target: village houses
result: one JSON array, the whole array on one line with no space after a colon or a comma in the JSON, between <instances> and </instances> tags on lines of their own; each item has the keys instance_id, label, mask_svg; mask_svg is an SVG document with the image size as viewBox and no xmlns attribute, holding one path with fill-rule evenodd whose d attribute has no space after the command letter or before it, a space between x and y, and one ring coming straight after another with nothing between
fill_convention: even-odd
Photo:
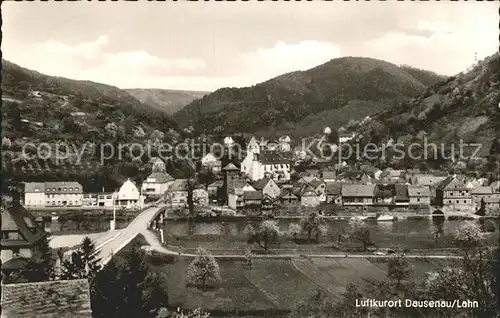
<instances>
[{"instance_id":1,"label":"village houses","mask_svg":"<svg viewBox=\"0 0 500 318\"><path fill-rule=\"evenodd\" d=\"M375 191L375 185L373 184L364 185L358 184L344 184L342 187L342 202L344 206L362 206L371 205L374 203Z\"/></svg>"},{"instance_id":2,"label":"village houses","mask_svg":"<svg viewBox=\"0 0 500 318\"><path fill-rule=\"evenodd\" d=\"M217 159L215 155L211 153L209 153L204 156L203 156L201 160L201 164L202 168L215 174L221 172L222 167L221 164L221 160Z\"/></svg>"},{"instance_id":3,"label":"village houses","mask_svg":"<svg viewBox=\"0 0 500 318\"><path fill-rule=\"evenodd\" d=\"M31 208L40 207L55 207L82 206L82 198L83 190L81 184L77 182L69 181L67 182L37 182L25 183L24 192L24 205Z\"/></svg>"},{"instance_id":4,"label":"village houses","mask_svg":"<svg viewBox=\"0 0 500 318\"><path fill-rule=\"evenodd\" d=\"M415 185L409 185L408 188L409 200L410 198L409 205L412 206L429 206L431 203L431 193L429 187L425 186Z\"/></svg>"},{"instance_id":5,"label":"village houses","mask_svg":"<svg viewBox=\"0 0 500 318\"><path fill-rule=\"evenodd\" d=\"M441 206L455 210L470 210L472 207L472 201L471 192L462 181L461 181L455 176L450 176L440 183L436 189L436 203Z\"/></svg>"},{"instance_id":6,"label":"village houses","mask_svg":"<svg viewBox=\"0 0 500 318\"><path fill-rule=\"evenodd\" d=\"M264 178L254 182L252 185L254 189L262 193L263 196L268 195L270 198L275 199L279 197L281 192L280 188L273 179L268 178Z\"/></svg>"},{"instance_id":7,"label":"village houses","mask_svg":"<svg viewBox=\"0 0 500 318\"><path fill-rule=\"evenodd\" d=\"M43 239L47 236L47 232L45 232L42 225L36 222L35 218L29 213L29 211L20 204L19 199L14 199L12 203L1 212L1 251L2 273L7 274L13 271L21 269L25 267L30 257L40 248Z\"/></svg>"}]
</instances>

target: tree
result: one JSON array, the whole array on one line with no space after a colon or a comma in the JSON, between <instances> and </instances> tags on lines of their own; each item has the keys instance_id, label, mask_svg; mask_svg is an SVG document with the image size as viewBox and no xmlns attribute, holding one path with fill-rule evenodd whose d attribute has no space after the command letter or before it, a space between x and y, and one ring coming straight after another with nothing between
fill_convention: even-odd
<instances>
[{"instance_id":1,"label":"tree","mask_svg":"<svg viewBox=\"0 0 500 318\"><path fill-rule=\"evenodd\" d=\"M51 280L55 278L55 271L54 267L55 263L52 256L52 251L49 245L47 237L44 237L41 241L37 251L33 255L29 260L27 264L20 274L22 278L29 282L39 282L44 281Z\"/></svg>"},{"instance_id":2,"label":"tree","mask_svg":"<svg viewBox=\"0 0 500 318\"><path fill-rule=\"evenodd\" d=\"M203 311L199 308L193 310L186 313L178 308L178 311L169 316L160 316L162 317L177 318L207 318L211 315L210 314ZM161 318L159 316L156 318Z\"/></svg>"},{"instance_id":3,"label":"tree","mask_svg":"<svg viewBox=\"0 0 500 318\"><path fill-rule=\"evenodd\" d=\"M302 227L298 224L294 223L290 223L287 233L287 237L291 240L293 241L297 240L298 236L300 235L302 231Z\"/></svg>"},{"instance_id":4,"label":"tree","mask_svg":"<svg viewBox=\"0 0 500 318\"><path fill-rule=\"evenodd\" d=\"M205 291L209 283L218 284L221 280L219 266L214 257L208 252L200 246L197 250L197 255L194 259L189 265L187 271L187 278L189 283L200 288Z\"/></svg>"},{"instance_id":5,"label":"tree","mask_svg":"<svg viewBox=\"0 0 500 318\"><path fill-rule=\"evenodd\" d=\"M356 306L356 301L364 298L362 293L359 291L359 287L353 283L347 285L345 293L342 296L341 300L336 304L335 309L331 314L335 313L335 317L368 317L368 311L366 307L360 307Z\"/></svg>"},{"instance_id":6,"label":"tree","mask_svg":"<svg viewBox=\"0 0 500 318\"><path fill-rule=\"evenodd\" d=\"M438 243L438 239L443 235L444 235L444 230L443 226L444 218L434 218L433 221L434 226L432 227L430 231L431 235L434 239L435 244L437 244Z\"/></svg>"},{"instance_id":7,"label":"tree","mask_svg":"<svg viewBox=\"0 0 500 318\"><path fill-rule=\"evenodd\" d=\"M388 278L398 281L397 282L398 289L401 285L401 281L406 279L411 276L411 271L409 263L405 257L401 255L397 257L389 259L388 266Z\"/></svg>"},{"instance_id":8,"label":"tree","mask_svg":"<svg viewBox=\"0 0 500 318\"><path fill-rule=\"evenodd\" d=\"M244 229L243 232L243 233L247 239L247 243L249 244L253 244L255 239L256 233L255 229L254 228L251 224L247 224Z\"/></svg>"},{"instance_id":9,"label":"tree","mask_svg":"<svg viewBox=\"0 0 500 318\"><path fill-rule=\"evenodd\" d=\"M279 234L279 229L275 221L270 220L266 220L261 222L257 231L255 235L255 242L257 242L261 248L263 248L265 252L267 252L270 244L277 242Z\"/></svg>"},{"instance_id":10,"label":"tree","mask_svg":"<svg viewBox=\"0 0 500 318\"><path fill-rule=\"evenodd\" d=\"M245 254L244 254L247 265L250 270L252 267L252 259L254 255L253 254L250 248L245 248Z\"/></svg>"},{"instance_id":11,"label":"tree","mask_svg":"<svg viewBox=\"0 0 500 318\"><path fill-rule=\"evenodd\" d=\"M70 279L93 278L101 268L99 264L100 260L97 256L98 252L96 250L95 245L89 237L85 237L82 241L81 246L75 251L71 254L71 258L68 260L64 260L62 264L62 273L61 277L64 279Z\"/></svg>"},{"instance_id":12,"label":"tree","mask_svg":"<svg viewBox=\"0 0 500 318\"><path fill-rule=\"evenodd\" d=\"M156 317L159 309L167 305L168 296L159 276L144 260L144 252L135 246L133 246L132 250L123 258L124 262L117 263L113 257L110 261L96 276L92 281L91 298L92 310L96 317L109 318L132 317Z\"/></svg>"},{"instance_id":13,"label":"tree","mask_svg":"<svg viewBox=\"0 0 500 318\"><path fill-rule=\"evenodd\" d=\"M373 244L370 231L368 224L364 221L356 218L352 218L349 222L349 230L348 235L351 240L357 241L362 244L363 251L366 251L368 246Z\"/></svg>"},{"instance_id":14,"label":"tree","mask_svg":"<svg viewBox=\"0 0 500 318\"><path fill-rule=\"evenodd\" d=\"M308 299L307 299L302 302L292 310L291 316L294 318L331 318L338 317L334 312L334 306L328 299L322 290L317 290L317 292Z\"/></svg>"},{"instance_id":15,"label":"tree","mask_svg":"<svg viewBox=\"0 0 500 318\"><path fill-rule=\"evenodd\" d=\"M311 240L312 235L314 232L316 244L317 243L319 243L319 238L321 233L321 229L320 228L322 224L323 219L322 218L317 212L313 212L303 216L301 220L301 226L302 230L306 233L308 242L312 241Z\"/></svg>"}]
</instances>

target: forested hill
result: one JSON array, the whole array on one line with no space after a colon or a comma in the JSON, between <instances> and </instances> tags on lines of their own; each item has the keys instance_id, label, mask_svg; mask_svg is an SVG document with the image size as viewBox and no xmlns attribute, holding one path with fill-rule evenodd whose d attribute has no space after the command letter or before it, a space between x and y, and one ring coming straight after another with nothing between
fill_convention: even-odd
<instances>
[{"instance_id":1,"label":"forested hill","mask_svg":"<svg viewBox=\"0 0 500 318\"><path fill-rule=\"evenodd\" d=\"M345 57L332 60L309 70L289 73L250 87L242 88L223 88L192 102L173 116L181 126L192 126L200 132L211 133L259 132L263 130L271 134L276 132L287 133L297 137L319 132L325 126L337 128L353 119L359 119L394 106L425 91L426 87L445 78L433 73L404 66L400 67L387 62L370 58L352 57Z\"/></svg>"},{"instance_id":2,"label":"forested hill","mask_svg":"<svg viewBox=\"0 0 500 318\"><path fill-rule=\"evenodd\" d=\"M180 90L162 89L128 89L124 90L142 102L154 107L169 114L172 114L180 110L185 106L197 99L201 98L210 92Z\"/></svg>"},{"instance_id":3,"label":"forested hill","mask_svg":"<svg viewBox=\"0 0 500 318\"><path fill-rule=\"evenodd\" d=\"M55 143L63 142L81 152L85 143L105 144L132 143L148 144L157 141L172 141L181 137L176 122L172 120L168 114L154 107L141 102L125 91L116 87L88 81L78 81L65 78L50 76L21 67L6 60L2 60L2 133L3 139L2 146L5 159L3 169L4 178L25 181L35 181L77 180L89 188L101 188L104 184L112 188L118 185L125 177L140 178L148 171L139 171L144 165L140 162L131 163L131 158L126 150L120 160L114 160L100 166L99 153L86 148L82 161L78 165L68 159L61 162L55 162ZM22 155L22 147L28 143L38 144L45 143L52 146L52 154L45 160L30 160Z\"/></svg>"}]
</instances>

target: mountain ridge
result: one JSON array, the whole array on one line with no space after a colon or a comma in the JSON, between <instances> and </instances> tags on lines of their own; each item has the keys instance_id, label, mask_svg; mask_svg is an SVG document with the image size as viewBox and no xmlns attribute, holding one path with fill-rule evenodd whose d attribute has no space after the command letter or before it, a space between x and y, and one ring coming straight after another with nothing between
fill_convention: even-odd
<instances>
[{"instance_id":1,"label":"mountain ridge","mask_svg":"<svg viewBox=\"0 0 500 318\"><path fill-rule=\"evenodd\" d=\"M371 58L355 57L342 57L328 62L305 71L299 71L287 73L249 87L241 88L222 88L193 102L174 114L173 118L182 126L200 127L205 122L205 129L200 129L200 133L220 132L233 133L239 132L258 133L263 130L258 127L265 127L269 134L280 132L296 135L304 135L310 132L300 132L304 128L301 123L302 119L324 112L333 112L332 117L342 115L334 112L351 103L362 102L373 102L373 111L379 111L413 97L424 91L428 87L419 80L424 73L427 77L426 82L437 83L446 77L422 70L420 75L412 75L404 69L391 63ZM336 123L339 125L347 122L350 118L345 118ZM371 112L358 115L364 117L372 113ZM322 131L321 126L316 131Z\"/></svg>"}]
</instances>

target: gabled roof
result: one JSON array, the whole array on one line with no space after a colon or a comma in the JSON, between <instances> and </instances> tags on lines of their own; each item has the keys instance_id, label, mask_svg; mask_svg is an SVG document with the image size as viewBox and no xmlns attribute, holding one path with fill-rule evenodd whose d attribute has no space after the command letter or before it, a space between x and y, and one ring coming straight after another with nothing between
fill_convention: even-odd
<instances>
[{"instance_id":1,"label":"gabled roof","mask_svg":"<svg viewBox=\"0 0 500 318\"><path fill-rule=\"evenodd\" d=\"M252 185L256 190L263 190L266 186L271 180L270 178L263 178L254 182Z\"/></svg>"},{"instance_id":2,"label":"gabled roof","mask_svg":"<svg viewBox=\"0 0 500 318\"><path fill-rule=\"evenodd\" d=\"M239 170L233 163L229 163L229 164L225 166L222 170L227 171L239 171Z\"/></svg>"},{"instance_id":3,"label":"gabled roof","mask_svg":"<svg viewBox=\"0 0 500 318\"><path fill-rule=\"evenodd\" d=\"M245 191L243 195L244 200L261 200L263 197L261 192L257 191Z\"/></svg>"},{"instance_id":4,"label":"gabled roof","mask_svg":"<svg viewBox=\"0 0 500 318\"><path fill-rule=\"evenodd\" d=\"M326 194L329 195L341 195L342 191L342 183L336 182L326 182Z\"/></svg>"},{"instance_id":5,"label":"gabled roof","mask_svg":"<svg viewBox=\"0 0 500 318\"><path fill-rule=\"evenodd\" d=\"M289 191L287 191L281 195L281 198L284 199L298 199L298 197L296 195Z\"/></svg>"},{"instance_id":6,"label":"gabled roof","mask_svg":"<svg viewBox=\"0 0 500 318\"><path fill-rule=\"evenodd\" d=\"M336 172L334 171L324 170L323 172L322 170L321 177L323 179L335 179L336 177Z\"/></svg>"},{"instance_id":7,"label":"gabled roof","mask_svg":"<svg viewBox=\"0 0 500 318\"><path fill-rule=\"evenodd\" d=\"M476 187L471 190L471 193L476 195L481 194L493 194L493 189L489 186L483 187L485 186L480 186L482 187Z\"/></svg>"},{"instance_id":8,"label":"gabled roof","mask_svg":"<svg viewBox=\"0 0 500 318\"><path fill-rule=\"evenodd\" d=\"M31 182L23 184L25 185L24 192L27 193L44 193L45 191L45 183L41 182Z\"/></svg>"},{"instance_id":9,"label":"gabled roof","mask_svg":"<svg viewBox=\"0 0 500 318\"><path fill-rule=\"evenodd\" d=\"M33 245L47 235L47 234L42 228L38 226L33 216L22 205L14 203L1 212L1 231L18 231L23 238L23 240L4 240L2 237L1 244L7 244L11 243L24 244Z\"/></svg>"},{"instance_id":10,"label":"gabled roof","mask_svg":"<svg viewBox=\"0 0 500 318\"><path fill-rule=\"evenodd\" d=\"M459 180L454 176L449 176L443 181L438 185L438 189L443 190L468 190L465 184Z\"/></svg>"},{"instance_id":11,"label":"gabled roof","mask_svg":"<svg viewBox=\"0 0 500 318\"><path fill-rule=\"evenodd\" d=\"M395 184L395 193L396 197L395 200L398 201L407 201L409 200L408 187L407 185L399 184Z\"/></svg>"},{"instance_id":12,"label":"gabled roof","mask_svg":"<svg viewBox=\"0 0 500 318\"><path fill-rule=\"evenodd\" d=\"M145 182L165 183L169 182L174 180L175 179L168 174L164 172L155 172L150 175L147 178ZM150 179L155 180L153 181L147 181Z\"/></svg>"},{"instance_id":13,"label":"gabled roof","mask_svg":"<svg viewBox=\"0 0 500 318\"><path fill-rule=\"evenodd\" d=\"M309 181L309 185L313 187L315 189L319 186L324 183L323 181L319 180L314 180L310 182Z\"/></svg>"},{"instance_id":14,"label":"gabled roof","mask_svg":"<svg viewBox=\"0 0 500 318\"><path fill-rule=\"evenodd\" d=\"M425 186L409 186L408 189L408 195L411 197L430 197L431 193L429 187Z\"/></svg>"},{"instance_id":15,"label":"gabled roof","mask_svg":"<svg viewBox=\"0 0 500 318\"><path fill-rule=\"evenodd\" d=\"M87 279L81 279L77 280L65 280L49 281L33 283L9 284L2 285L2 317L30 318L39 317L72 317L77 318L92 317L89 283Z\"/></svg>"},{"instance_id":16,"label":"gabled roof","mask_svg":"<svg viewBox=\"0 0 500 318\"><path fill-rule=\"evenodd\" d=\"M307 189L303 192L301 196L304 197L309 197L318 196L318 194L313 190L309 188Z\"/></svg>"},{"instance_id":17,"label":"gabled roof","mask_svg":"<svg viewBox=\"0 0 500 318\"><path fill-rule=\"evenodd\" d=\"M447 178L443 176L423 175L422 176L418 176L415 181L416 181L415 184L426 186L437 186L438 184L446 179Z\"/></svg>"},{"instance_id":18,"label":"gabled roof","mask_svg":"<svg viewBox=\"0 0 500 318\"><path fill-rule=\"evenodd\" d=\"M83 191L82 185L80 183L72 181L65 181L61 182L45 182L45 188L46 192L55 193L82 193ZM65 188L68 191L64 191ZM70 192L69 189L73 189Z\"/></svg>"},{"instance_id":19,"label":"gabled roof","mask_svg":"<svg viewBox=\"0 0 500 318\"><path fill-rule=\"evenodd\" d=\"M218 180L208 185L209 188L214 187L222 187L224 183L222 180Z\"/></svg>"},{"instance_id":20,"label":"gabled roof","mask_svg":"<svg viewBox=\"0 0 500 318\"><path fill-rule=\"evenodd\" d=\"M355 197L374 197L375 189L375 185L371 184L367 185L347 184L346 184L342 186L342 196Z\"/></svg>"},{"instance_id":21,"label":"gabled roof","mask_svg":"<svg viewBox=\"0 0 500 318\"><path fill-rule=\"evenodd\" d=\"M396 194L395 184L376 184L375 187L374 196L378 198L390 198L395 196Z\"/></svg>"}]
</instances>

